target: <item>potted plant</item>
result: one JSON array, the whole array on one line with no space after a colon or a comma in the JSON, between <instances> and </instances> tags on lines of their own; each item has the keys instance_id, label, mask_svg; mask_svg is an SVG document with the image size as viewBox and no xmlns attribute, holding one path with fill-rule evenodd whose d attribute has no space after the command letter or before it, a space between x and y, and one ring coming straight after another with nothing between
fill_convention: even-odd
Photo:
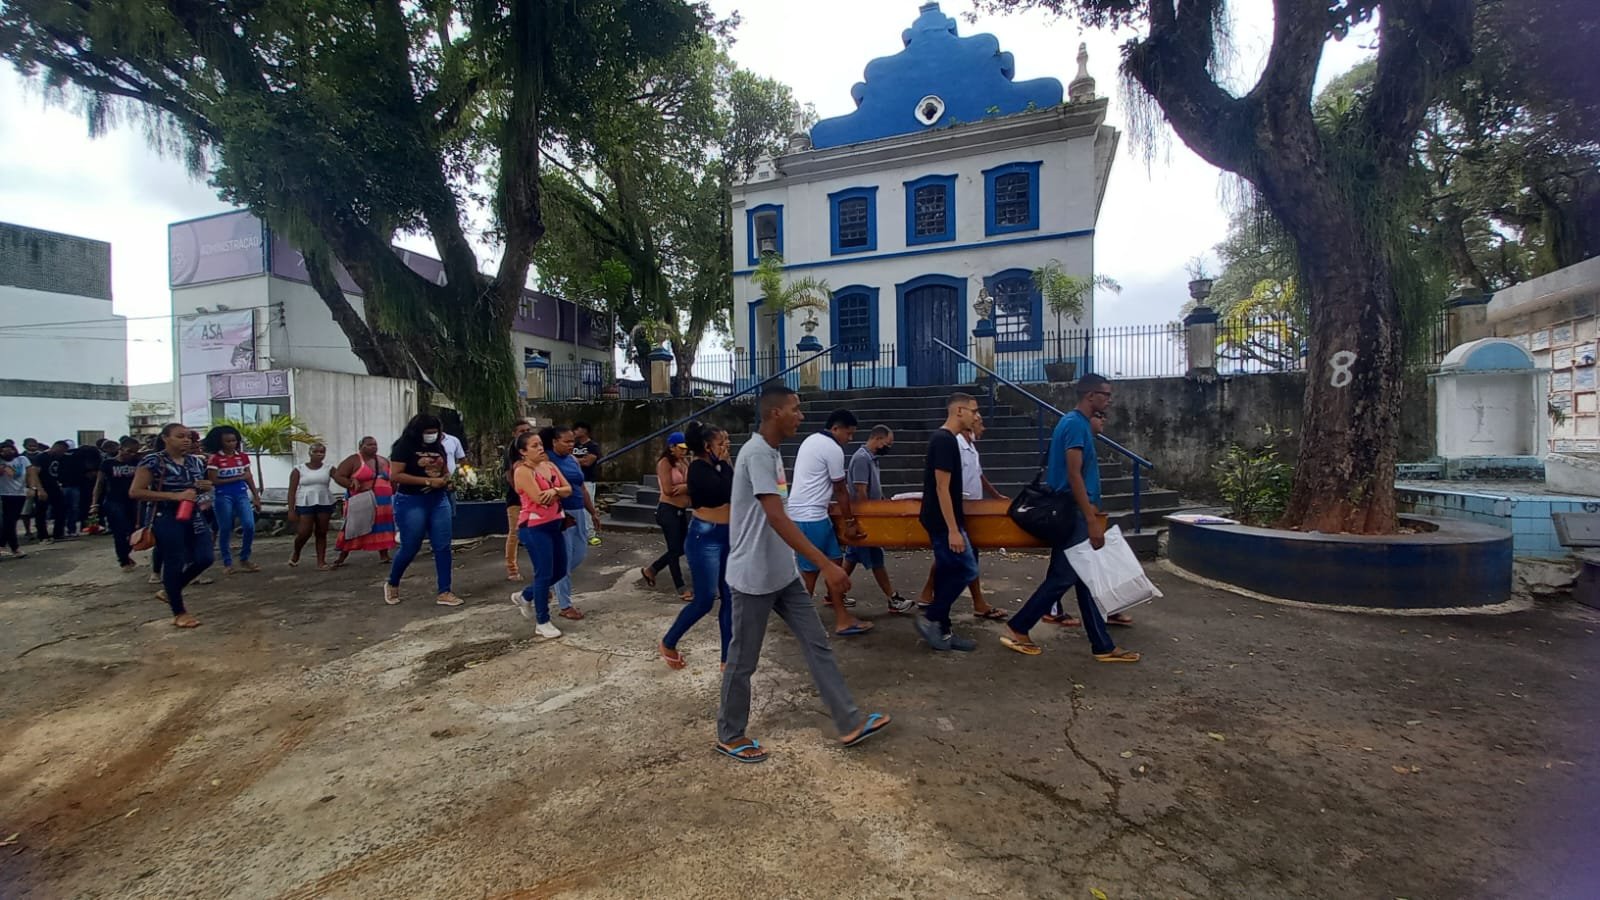
<instances>
[{"instance_id":1,"label":"potted plant","mask_svg":"<svg viewBox=\"0 0 1600 900\"><path fill-rule=\"evenodd\" d=\"M502 473L482 471L468 464L462 464L456 468L450 479L456 502L451 532L454 539L468 539L503 533L506 527L505 504L506 487Z\"/></svg>"},{"instance_id":2,"label":"potted plant","mask_svg":"<svg viewBox=\"0 0 1600 900\"><path fill-rule=\"evenodd\" d=\"M1188 288L1191 298L1196 301L1197 305L1204 306L1211 293L1215 278L1209 273L1202 256L1197 256L1190 259L1185 267L1189 277Z\"/></svg>"},{"instance_id":3,"label":"potted plant","mask_svg":"<svg viewBox=\"0 0 1600 900\"><path fill-rule=\"evenodd\" d=\"M1103 274L1086 277L1069 274L1058 260L1051 259L1045 266L1033 270L1032 277L1035 287L1040 291L1045 307L1054 313L1056 321L1055 361L1045 363L1046 378L1051 382L1072 382L1077 376L1077 361L1067 359L1067 350L1061 325L1063 316L1077 320L1083 315L1085 302L1095 288L1104 288L1116 292L1121 290L1120 284ZM1082 356L1088 356L1088 337L1086 333Z\"/></svg>"}]
</instances>

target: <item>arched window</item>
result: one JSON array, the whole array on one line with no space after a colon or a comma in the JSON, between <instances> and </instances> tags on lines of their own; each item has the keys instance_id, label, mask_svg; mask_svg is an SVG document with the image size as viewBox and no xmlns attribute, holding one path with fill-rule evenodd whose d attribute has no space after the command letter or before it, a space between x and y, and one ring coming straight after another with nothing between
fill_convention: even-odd
<instances>
[{"instance_id":1,"label":"arched window","mask_svg":"<svg viewBox=\"0 0 1600 900\"><path fill-rule=\"evenodd\" d=\"M863 286L851 286L834 291L831 315L833 343L837 345L833 355L834 362L871 362L878 358L877 331L877 289Z\"/></svg>"},{"instance_id":2,"label":"arched window","mask_svg":"<svg viewBox=\"0 0 1600 900\"><path fill-rule=\"evenodd\" d=\"M992 318L996 334L996 352L1040 349L1042 345L1041 313L1042 298L1028 270L1014 269L999 273L986 280L986 286L994 304Z\"/></svg>"}]
</instances>

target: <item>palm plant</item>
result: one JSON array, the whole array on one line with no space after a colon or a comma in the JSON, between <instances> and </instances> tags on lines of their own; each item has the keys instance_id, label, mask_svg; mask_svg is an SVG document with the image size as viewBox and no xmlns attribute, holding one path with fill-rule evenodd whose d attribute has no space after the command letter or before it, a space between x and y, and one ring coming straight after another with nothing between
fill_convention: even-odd
<instances>
[{"instance_id":1,"label":"palm plant","mask_svg":"<svg viewBox=\"0 0 1600 900\"><path fill-rule=\"evenodd\" d=\"M309 431L303 420L288 414L278 414L263 422L245 422L241 420L224 418L218 420L213 424L230 426L239 431L245 449L253 457L258 489L263 489L261 456L289 454L295 444L311 444L321 442L322 437Z\"/></svg>"},{"instance_id":2,"label":"palm plant","mask_svg":"<svg viewBox=\"0 0 1600 900\"><path fill-rule=\"evenodd\" d=\"M1060 261L1052 259L1042 267L1033 270L1032 279L1035 286L1040 292L1045 306L1054 313L1056 318L1057 350L1058 362L1064 361L1063 340L1061 322L1064 315L1076 319L1080 318L1084 311L1086 299L1090 297L1095 289L1101 288L1120 293L1121 285L1110 277L1101 274L1085 277L1068 273ZM1085 355L1087 355L1087 341L1086 337Z\"/></svg>"},{"instance_id":3,"label":"palm plant","mask_svg":"<svg viewBox=\"0 0 1600 900\"><path fill-rule=\"evenodd\" d=\"M803 309L814 309L826 311L831 298L831 289L825 280L808 277L785 280L782 273L783 267L782 259L777 254L769 253L763 256L753 276L754 282L762 292L766 304L779 315Z\"/></svg>"}]
</instances>

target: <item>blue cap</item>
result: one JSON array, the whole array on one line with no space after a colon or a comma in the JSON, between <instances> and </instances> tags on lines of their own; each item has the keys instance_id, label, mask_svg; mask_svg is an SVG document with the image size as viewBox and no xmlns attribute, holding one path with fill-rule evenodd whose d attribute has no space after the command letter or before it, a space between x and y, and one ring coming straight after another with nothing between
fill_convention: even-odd
<instances>
[{"instance_id":1,"label":"blue cap","mask_svg":"<svg viewBox=\"0 0 1600 900\"><path fill-rule=\"evenodd\" d=\"M667 445L671 446L686 445L686 438L683 432L675 431L668 435L667 440Z\"/></svg>"}]
</instances>

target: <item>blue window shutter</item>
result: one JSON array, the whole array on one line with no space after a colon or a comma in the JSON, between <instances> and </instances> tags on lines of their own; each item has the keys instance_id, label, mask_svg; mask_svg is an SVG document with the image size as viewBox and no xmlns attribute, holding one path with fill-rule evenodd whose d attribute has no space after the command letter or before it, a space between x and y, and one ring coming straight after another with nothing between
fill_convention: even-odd
<instances>
[{"instance_id":1,"label":"blue window shutter","mask_svg":"<svg viewBox=\"0 0 1600 900\"><path fill-rule=\"evenodd\" d=\"M996 352L1010 352L1036 350L1042 348L1042 295L1033 281L1031 272L1024 269L1010 269L995 274L985 279L985 285L994 304L991 316L995 328Z\"/></svg>"},{"instance_id":2,"label":"blue window shutter","mask_svg":"<svg viewBox=\"0 0 1600 900\"><path fill-rule=\"evenodd\" d=\"M834 291L830 315L832 343L836 345L832 358L837 362L870 362L878 359L878 288L853 285Z\"/></svg>"},{"instance_id":3,"label":"blue window shutter","mask_svg":"<svg viewBox=\"0 0 1600 900\"><path fill-rule=\"evenodd\" d=\"M985 170L985 236L1038 230L1040 221L1039 177L1042 161L1012 163Z\"/></svg>"},{"instance_id":4,"label":"blue window shutter","mask_svg":"<svg viewBox=\"0 0 1600 900\"><path fill-rule=\"evenodd\" d=\"M829 222L831 255L841 255L855 253L873 252L877 250L876 203L877 186L851 188L829 194L830 210Z\"/></svg>"},{"instance_id":5,"label":"blue window shutter","mask_svg":"<svg viewBox=\"0 0 1600 900\"><path fill-rule=\"evenodd\" d=\"M906 246L953 241L956 236L956 176L931 175L904 183L906 202Z\"/></svg>"}]
</instances>

